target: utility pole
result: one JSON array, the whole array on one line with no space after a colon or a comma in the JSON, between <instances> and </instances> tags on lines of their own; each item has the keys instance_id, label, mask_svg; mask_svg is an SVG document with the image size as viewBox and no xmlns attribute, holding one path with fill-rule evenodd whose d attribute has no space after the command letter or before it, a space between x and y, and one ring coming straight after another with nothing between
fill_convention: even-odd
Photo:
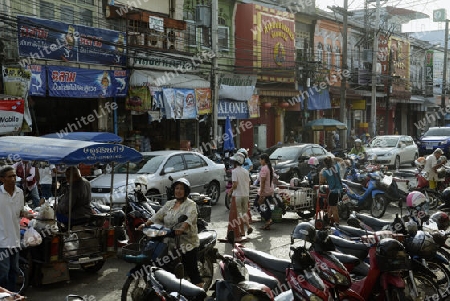
<instances>
[{"instance_id":1,"label":"utility pole","mask_svg":"<svg viewBox=\"0 0 450 301\"><path fill-rule=\"evenodd\" d=\"M388 64L387 69L388 67L388 77L387 79L388 85L386 101L385 106L386 104L385 113L385 120L384 131L384 135L389 135L388 131L389 125L388 127L389 119L389 110L390 96L392 92L392 53L391 49L389 49L389 53Z\"/></svg>"},{"instance_id":2,"label":"utility pole","mask_svg":"<svg viewBox=\"0 0 450 301\"><path fill-rule=\"evenodd\" d=\"M214 55L212 59L211 70L211 75L212 83L211 81L212 99L213 117L212 124L212 139L216 144L218 141L218 117L219 95L219 88L218 83L219 79L218 68L218 9L218 0L212 0L211 3L211 48Z\"/></svg>"},{"instance_id":3,"label":"utility pole","mask_svg":"<svg viewBox=\"0 0 450 301\"><path fill-rule=\"evenodd\" d=\"M377 114L376 113L376 108L377 104L376 97L376 75L377 67L378 45L378 28L374 28L373 54L372 55L372 83L371 106L371 125L372 123L371 132L371 136L374 137L376 136L376 128L377 124L376 119ZM376 0L376 17L375 26L378 27L380 22L380 0ZM366 0L372 2L374 1L368 0Z\"/></svg>"},{"instance_id":4,"label":"utility pole","mask_svg":"<svg viewBox=\"0 0 450 301\"><path fill-rule=\"evenodd\" d=\"M449 21L447 18L445 21L445 34L444 53L443 74L442 83L441 102L441 106L443 110L442 112L445 112L446 106L445 102L446 94L447 68L448 46L449 32L448 34L449 28ZM442 126L445 126L445 115L443 115L442 117L441 115L442 122Z\"/></svg>"},{"instance_id":5,"label":"utility pole","mask_svg":"<svg viewBox=\"0 0 450 301\"><path fill-rule=\"evenodd\" d=\"M347 61L348 51L347 47L348 25L348 16L353 14L348 12L348 0L344 0L344 5L343 9L334 7L327 7L335 12L342 14L343 18L342 41L342 70L348 70ZM346 124L348 128L349 124L347 118L347 113L346 90L346 86L347 80L345 76L341 76L340 97L340 121ZM347 130L341 130L340 137L341 147L345 149L347 146Z\"/></svg>"}]
</instances>

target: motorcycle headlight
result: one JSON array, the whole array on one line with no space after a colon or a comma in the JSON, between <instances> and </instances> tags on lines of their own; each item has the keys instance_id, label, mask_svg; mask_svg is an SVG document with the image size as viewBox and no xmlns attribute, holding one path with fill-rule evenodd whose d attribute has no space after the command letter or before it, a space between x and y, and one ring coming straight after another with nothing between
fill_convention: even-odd
<instances>
[{"instance_id":1,"label":"motorcycle headlight","mask_svg":"<svg viewBox=\"0 0 450 301\"><path fill-rule=\"evenodd\" d=\"M124 194L128 191L132 191L134 187L134 185L130 184L122 186L121 186L114 189L113 192L115 194Z\"/></svg>"},{"instance_id":2,"label":"motorcycle headlight","mask_svg":"<svg viewBox=\"0 0 450 301\"><path fill-rule=\"evenodd\" d=\"M333 272L336 278L339 285L340 285L350 286L351 283L350 282L348 278L349 277L347 277L341 273L337 272L336 270L332 269Z\"/></svg>"}]
</instances>

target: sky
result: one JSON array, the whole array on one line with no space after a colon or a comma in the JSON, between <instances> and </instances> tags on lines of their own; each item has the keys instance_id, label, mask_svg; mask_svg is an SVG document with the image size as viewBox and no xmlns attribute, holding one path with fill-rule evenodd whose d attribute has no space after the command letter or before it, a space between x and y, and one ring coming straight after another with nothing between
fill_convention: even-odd
<instances>
[{"instance_id":1,"label":"sky","mask_svg":"<svg viewBox=\"0 0 450 301\"><path fill-rule=\"evenodd\" d=\"M380 6L390 6L406 8L427 14L431 17L430 18L413 21L403 25L403 32L413 32L437 30L445 28L445 22L433 22L433 10L438 9L445 8L447 12L447 19L450 19L450 0L388 0L386 1L380 0ZM327 6L334 6L332 5L343 7L344 3L344 0L316 0L316 5L320 8L328 11ZM360 9L364 9L364 0L348 0L349 10ZM369 0L374 2L369 4L369 7L375 7L377 1L373 0Z\"/></svg>"}]
</instances>

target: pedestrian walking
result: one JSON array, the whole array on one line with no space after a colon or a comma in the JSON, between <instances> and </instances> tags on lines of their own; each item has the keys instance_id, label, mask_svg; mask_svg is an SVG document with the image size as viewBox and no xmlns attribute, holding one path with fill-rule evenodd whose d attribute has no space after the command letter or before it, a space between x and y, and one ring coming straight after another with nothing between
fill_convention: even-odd
<instances>
[{"instance_id":1,"label":"pedestrian walking","mask_svg":"<svg viewBox=\"0 0 450 301\"><path fill-rule=\"evenodd\" d=\"M270 227L273 223L272 218L272 214L271 205L273 204L274 184L275 174L270 161L268 153L263 153L260 157L261 168L258 179L260 186L257 197L254 202L254 204L261 216L266 222L260 229L265 230L270 230Z\"/></svg>"},{"instance_id":2,"label":"pedestrian walking","mask_svg":"<svg viewBox=\"0 0 450 301\"><path fill-rule=\"evenodd\" d=\"M231 159L234 165L234 169L232 171L232 187L228 192L231 196L230 213L229 218L228 231L234 231L237 241L245 239L245 234L249 235L253 232L253 228L250 225L247 213L249 206L249 188L250 184L248 171L241 166L244 164L245 158L241 152L237 152ZM248 232L244 232L246 228Z\"/></svg>"},{"instance_id":3,"label":"pedestrian walking","mask_svg":"<svg viewBox=\"0 0 450 301\"><path fill-rule=\"evenodd\" d=\"M328 204L328 217L338 224L340 223L339 216L337 206L338 202L343 190L340 174L340 167L338 163L333 160L334 159L329 156L324 159L324 164L325 166L320 173L319 177L319 183L322 185L327 183L329 187Z\"/></svg>"}]
</instances>

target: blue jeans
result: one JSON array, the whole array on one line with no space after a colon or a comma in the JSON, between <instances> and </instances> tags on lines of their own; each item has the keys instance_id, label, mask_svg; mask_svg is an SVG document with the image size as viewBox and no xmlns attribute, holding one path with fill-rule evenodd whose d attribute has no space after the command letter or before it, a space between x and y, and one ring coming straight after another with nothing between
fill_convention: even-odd
<instances>
[{"instance_id":1,"label":"blue jeans","mask_svg":"<svg viewBox=\"0 0 450 301\"><path fill-rule=\"evenodd\" d=\"M18 250L11 249L5 248L0 248L0 287L6 288L8 290L12 292L16 292L16 279L18 275L19 271L18 262L19 264L19 255Z\"/></svg>"},{"instance_id":2,"label":"blue jeans","mask_svg":"<svg viewBox=\"0 0 450 301\"><path fill-rule=\"evenodd\" d=\"M46 199L50 199L48 198L52 197L52 184L40 184L41 190L41 196L45 198Z\"/></svg>"}]
</instances>

